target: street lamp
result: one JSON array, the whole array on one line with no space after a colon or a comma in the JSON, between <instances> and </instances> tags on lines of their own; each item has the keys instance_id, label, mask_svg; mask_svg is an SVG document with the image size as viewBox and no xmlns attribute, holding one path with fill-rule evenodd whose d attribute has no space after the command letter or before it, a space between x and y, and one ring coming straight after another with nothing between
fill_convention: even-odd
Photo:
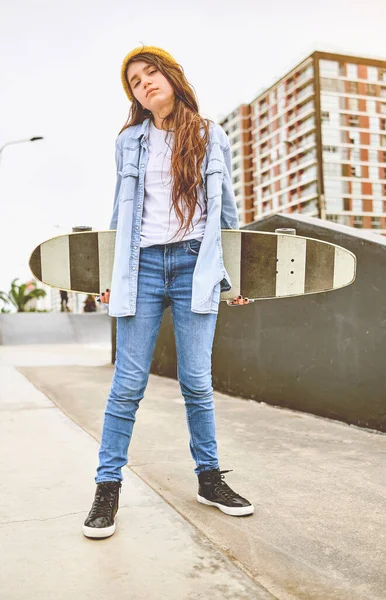
<instances>
[{"instance_id":1,"label":"street lamp","mask_svg":"<svg viewBox=\"0 0 386 600\"><path fill-rule=\"evenodd\" d=\"M0 148L0 161L1 163L2 152L6 146L13 144L28 142L33 142L35 141L45 139L41 136L34 136L34 137L26 139L12 141L8 142L1 147Z\"/></svg>"}]
</instances>

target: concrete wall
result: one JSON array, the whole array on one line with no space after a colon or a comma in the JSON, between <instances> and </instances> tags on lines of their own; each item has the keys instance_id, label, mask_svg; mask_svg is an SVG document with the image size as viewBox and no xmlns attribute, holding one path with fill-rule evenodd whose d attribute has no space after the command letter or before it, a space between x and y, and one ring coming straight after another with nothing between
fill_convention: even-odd
<instances>
[{"instance_id":1,"label":"concrete wall","mask_svg":"<svg viewBox=\"0 0 386 600\"><path fill-rule=\"evenodd\" d=\"M0 345L24 345L37 344L110 343L111 339L110 318L107 314L97 314L93 313L85 314L57 313L14 313L10 314L0 314Z\"/></svg>"},{"instance_id":2,"label":"concrete wall","mask_svg":"<svg viewBox=\"0 0 386 600\"><path fill-rule=\"evenodd\" d=\"M213 349L213 386L218 391L335 419L365 427L386 431L386 239L381 236L299 215L295 217L276 215L248 225L244 229L273 231L278 227L295 227L298 234L338 244L352 251L357 257L357 280L350 286L331 292L284 299L264 300L242 307L230 307L221 302ZM152 373L176 378L176 357L170 307L165 312L152 363Z\"/></svg>"}]
</instances>

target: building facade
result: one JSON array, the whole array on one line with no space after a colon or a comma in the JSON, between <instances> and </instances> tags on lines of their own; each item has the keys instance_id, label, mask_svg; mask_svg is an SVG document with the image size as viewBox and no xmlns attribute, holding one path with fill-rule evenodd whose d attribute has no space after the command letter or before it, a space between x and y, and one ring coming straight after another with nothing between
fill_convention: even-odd
<instances>
[{"instance_id":1,"label":"building facade","mask_svg":"<svg viewBox=\"0 0 386 600\"><path fill-rule=\"evenodd\" d=\"M285 213L300 212L348 225L386 234L386 61L322 52L314 52L248 105L242 105L221 122L229 137L232 149L234 186L240 212L240 223L246 224L260 217L279 212Z\"/></svg>"}]
</instances>

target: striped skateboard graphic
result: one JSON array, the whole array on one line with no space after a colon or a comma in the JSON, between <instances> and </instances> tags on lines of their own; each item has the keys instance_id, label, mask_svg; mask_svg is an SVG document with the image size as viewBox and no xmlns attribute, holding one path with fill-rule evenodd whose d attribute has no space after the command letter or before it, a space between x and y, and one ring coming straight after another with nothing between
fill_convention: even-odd
<instances>
[{"instance_id":1,"label":"striped skateboard graphic","mask_svg":"<svg viewBox=\"0 0 386 600\"><path fill-rule=\"evenodd\" d=\"M221 229L224 265L231 279L232 285L231 290L221 293L221 301L227 301L237 296L256 300L278 298L325 292L341 288L354 282L356 274L356 258L353 253L338 245L302 236L263 232ZM34 276L40 281L50 286L64 290L97 295L111 287L116 230L73 233L59 236L45 241L34 249L29 260L29 266Z\"/></svg>"}]
</instances>

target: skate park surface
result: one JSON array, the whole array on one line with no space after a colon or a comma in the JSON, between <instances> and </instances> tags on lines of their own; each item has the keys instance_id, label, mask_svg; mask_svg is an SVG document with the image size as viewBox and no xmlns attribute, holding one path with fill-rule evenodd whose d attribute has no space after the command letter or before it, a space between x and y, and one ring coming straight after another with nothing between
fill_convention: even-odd
<instances>
[{"instance_id":1,"label":"skate park surface","mask_svg":"<svg viewBox=\"0 0 386 600\"><path fill-rule=\"evenodd\" d=\"M94 342L50 344L0 345L0 437L2 444L0 482L1 506L0 597L8 600L85 598L102 599L117 598L168 600L224 599L335 600L385 600L386 583L385 473L386 439L385 434L310 415L215 392L217 436L221 469L234 469L224 477L229 485L256 505L254 515L242 518L231 517L196 501L197 479L189 449L184 403L177 380L152 374L137 415L124 477L115 535L105 540L89 540L82 535L82 524L90 508L95 489L94 479L104 408L113 373L109 340L102 337Z\"/></svg>"}]
</instances>

